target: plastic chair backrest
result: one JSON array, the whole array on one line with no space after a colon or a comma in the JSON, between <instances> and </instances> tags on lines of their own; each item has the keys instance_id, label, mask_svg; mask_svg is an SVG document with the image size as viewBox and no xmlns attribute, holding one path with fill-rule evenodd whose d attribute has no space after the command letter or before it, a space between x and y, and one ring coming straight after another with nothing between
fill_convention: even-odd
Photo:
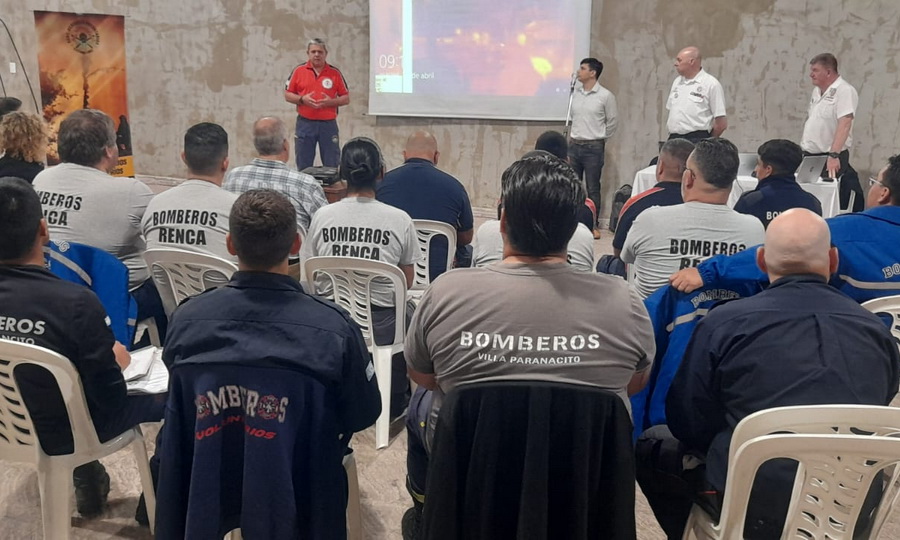
<instances>
[{"instance_id":1,"label":"plastic chair backrest","mask_svg":"<svg viewBox=\"0 0 900 540\"><path fill-rule=\"evenodd\" d=\"M734 461L729 463L728 484L720 521L721 529L720 538L739 538L743 529L752 484L760 466L775 458L789 458L799 463L782 538L827 538L832 540L851 539L867 493L879 473L891 467L893 471L884 491L871 537L875 537L889 509L896 501L898 490L896 483L900 459L900 439L892 437L836 434L776 434L753 438L741 445L736 453Z\"/></svg>"},{"instance_id":2,"label":"plastic chair backrest","mask_svg":"<svg viewBox=\"0 0 900 540\"><path fill-rule=\"evenodd\" d=\"M406 305L406 277L397 266L384 262L352 257L340 257L324 256L308 258L304 264L305 275L308 283L308 290L315 294L328 298L349 312L354 321L359 325L366 343L371 349L375 344L372 332L372 320L370 292L373 279L380 278L389 280L393 290L396 321L405 321ZM320 275L326 276L332 286L331 295L321 294L316 286L316 278ZM394 344L402 344L406 325L399 323L395 325Z\"/></svg>"},{"instance_id":3,"label":"plastic chair backrest","mask_svg":"<svg viewBox=\"0 0 900 540\"><path fill-rule=\"evenodd\" d=\"M892 319L890 328L891 332L895 338L900 339L900 295L893 295L870 300L860 305L875 314L888 314Z\"/></svg>"},{"instance_id":4,"label":"plastic chair backrest","mask_svg":"<svg viewBox=\"0 0 900 540\"><path fill-rule=\"evenodd\" d=\"M745 465L738 466L739 452L750 441L773 434L836 436L855 437L859 439L885 437L897 440L900 445L900 408L859 405L814 405L775 408L757 412L744 418L736 427L732 436L729 457L729 480L727 492L735 490L734 496L744 499L744 509L756 469L749 475L748 483L742 488L732 481L732 465L738 474L746 472ZM873 523L872 533L877 533L887 516L887 512L879 511ZM900 467L893 474L895 480L900 473ZM795 491L801 489L795 481ZM725 512L720 522L725 523ZM891 497L885 497L889 502L893 504Z\"/></svg>"},{"instance_id":5,"label":"plastic chair backrest","mask_svg":"<svg viewBox=\"0 0 900 540\"><path fill-rule=\"evenodd\" d=\"M151 249L146 251L143 256L157 286L167 317L171 315L180 302L187 298L201 293L209 289L224 285L238 269L233 262L210 255L200 254L178 249Z\"/></svg>"},{"instance_id":6,"label":"plastic chair backrest","mask_svg":"<svg viewBox=\"0 0 900 540\"><path fill-rule=\"evenodd\" d=\"M54 377L63 399L70 422L74 445L74 453L78 454L99 446L99 440L89 414L79 374L69 360L55 352L39 346L0 339L0 406L0 458L20 462L37 463L43 452L38 442L33 423L13 374L17 366L25 364L37 365L47 370Z\"/></svg>"},{"instance_id":7,"label":"plastic chair backrest","mask_svg":"<svg viewBox=\"0 0 900 540\"><path fill-rule=\"evenodd\" d=\"M452 269L457 240L457 230L452 226L443 222L417 219L413 220L422 257L417 262L415 266L414 281L411 290L425 289L430 283L430 247L432 238L436 236L444 236L447 240L447 257L445 271Z\"/></svg>"}]
</instances>

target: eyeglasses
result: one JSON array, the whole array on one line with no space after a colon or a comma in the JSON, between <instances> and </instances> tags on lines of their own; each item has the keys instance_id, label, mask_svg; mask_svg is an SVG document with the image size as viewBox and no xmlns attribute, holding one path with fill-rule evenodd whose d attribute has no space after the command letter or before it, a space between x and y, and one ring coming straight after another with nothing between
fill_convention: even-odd
<instances>
[{"instance_id":1,"label":"eyeglasses","mask_svg":"<svg viewBox=\"0 0 900 540\"><path fill-rule=\"evenodd\" d=\"M883 187L887 188L887 187L884 183L873 176L869 176L869 187L871 187L877 184L882 186Z\"/></svg>"}]
</instances>

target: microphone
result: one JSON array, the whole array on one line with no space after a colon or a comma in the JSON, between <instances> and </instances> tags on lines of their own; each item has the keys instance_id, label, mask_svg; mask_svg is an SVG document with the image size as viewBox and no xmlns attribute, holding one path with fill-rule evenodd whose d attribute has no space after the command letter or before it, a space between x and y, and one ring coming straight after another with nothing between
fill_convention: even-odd
<instances>
[{"instance_id":1,"label":"microphone","mask_svg":"<svg viewBox=\"0 0 900 540\"><path fill-rule=\"evenodd\" d=\"M574 92L575 86L577 79L577 73L573 71L570 86L570 93Z\"/></svg>"}]
</instances>

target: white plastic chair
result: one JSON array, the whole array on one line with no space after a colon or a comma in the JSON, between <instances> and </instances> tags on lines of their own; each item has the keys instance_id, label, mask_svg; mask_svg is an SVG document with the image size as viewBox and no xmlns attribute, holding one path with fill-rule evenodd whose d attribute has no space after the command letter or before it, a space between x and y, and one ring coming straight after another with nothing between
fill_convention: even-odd
<instances>
[{"instance_id":1,"label":"white plastic chair","mask_svg":"<svg viewBox=\"0 0 900 540\"><path fill-rule=\"evenodd\" d=\"M900 295L894 295L870 300L860 305L875 314L885 313L890 315L893 320L891 324L891 332L896 339L900 340Z\"/></svg>"},{"instance_id":2,"label":"white plastic chair","mask_svg":"<svg viewBox=\"0 0 900 540\"><path fill-rule=\"evenodd\" d=\"M152 533L155 519L155 497L146 448L140 427L136 426L104 443L100 442L88 411L79 375L72 363L61 355L47 349L29 344L0 340L0 459L18 462L34 464L38 471L44 539L71 538L70 522L72 513L73 471L76 467L112 454L130 445L137 463L145 498L147 512ZM69 417L74 443L74 453L65 455L47 456L39 444L32 420L23 400L13 374L17 366L25 364L37 365L49 371L58 384Z\"/></svg>"},{"instance_id":3,"label":"white plastic chair","mask_svg":"<svg viewBox=\"0 0 900 540\"><path fill-rule=\"evenodd\" d=\"M382 404L382 411L376 423L376 448L383 448L389 444L389 434L392 355L402 351L405 332L407 287L405 275L397 266L384 262L352 257L329 257L311 257L304 264L305 275L308 281L308 290L332 300L347 311L360 327L367 346L373 358ZM377 278L389 282L393 290L396 319L394 336L392 344L377 346L373 338L370 293L372 281ZM317 276L326 276L332 287L330 294L321 294L322 290L316 284Z\"/></svg>"},{"instance_id":4,"label":"white plastic chair","mask_svg":"<svg viewBox=\"0 0 900 540\"><path fill-rule=\"evenodd\" d=\"M230 261L209 255L200 254L178 249L151 249L144 252L144 258L158 290L167 316L171 315L180 302L187 298L201 293L208 289L224 285L238 269L236 264Z\"/></svg>"},{"instance_id":5,"label":"white plastic chair","mask_svg":"<svg viewBox=\"0 0 900 540\"><path fill-rule=\"evenodd\" d=\"M448 247L447 251L446 270L452 269L457 240L457 232L455 228L447 223L430 220L413 220L422 257L416 262L414 274L414 283L407 293L412 299L419 299L430 283L430 244L433 237L438 236L443 236L447 239Z\"/></svg>"},{"instance_id":6,"label":"white plastic chair","mask_svg":"<svg viewBox=\"0 0 900 540\"><path fill-rule=\"evenodd\" d=\"M799 461L799 465L782 538L851 539L863 501L876 474L893 465L879 506L873 518L870 537L875 538L897 500L899 492L900 464L900 408L854 405L821 405L777 408L761 411L747 417L735 428L730 447L726 488L719 523L715 524L710 516L697 505L693 507L683 535L683 539L729 539L742 537L750 491L759 466L771 459L785 457Z\"/></svg>"},{"instance_id":7,"label":"white plastic chair","mask_svg":"<svg viewBox=\"0 0 900 540\"><path fill-rule=\"evenodd\" d=\"M839 215L848 213L852 213L855 202L856 192L851 190L848 200L848 204L846 208L841 208L838 202L839 211ZM840 198L840 187L842 180L843 175L836 179L836 196Z\"/></svg>"}]
</instances>

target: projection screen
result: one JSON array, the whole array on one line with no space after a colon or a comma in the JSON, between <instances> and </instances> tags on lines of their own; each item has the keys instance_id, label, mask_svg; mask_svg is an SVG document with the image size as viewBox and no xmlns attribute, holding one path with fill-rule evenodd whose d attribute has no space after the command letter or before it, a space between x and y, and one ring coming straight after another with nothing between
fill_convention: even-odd
<instances>
[{"instance_id":1,"label":"projection screen","mask_svg":"<svg viewBox=\"0 0 900 540\"><path fill-rule=\"evenodd\" d=\"M565 118L572 75L581 59L589 55L591 0L540 1L536 0L370 0L370 68L369 113L373 115L559 121Z\"/></svg>"}]
</instances>

